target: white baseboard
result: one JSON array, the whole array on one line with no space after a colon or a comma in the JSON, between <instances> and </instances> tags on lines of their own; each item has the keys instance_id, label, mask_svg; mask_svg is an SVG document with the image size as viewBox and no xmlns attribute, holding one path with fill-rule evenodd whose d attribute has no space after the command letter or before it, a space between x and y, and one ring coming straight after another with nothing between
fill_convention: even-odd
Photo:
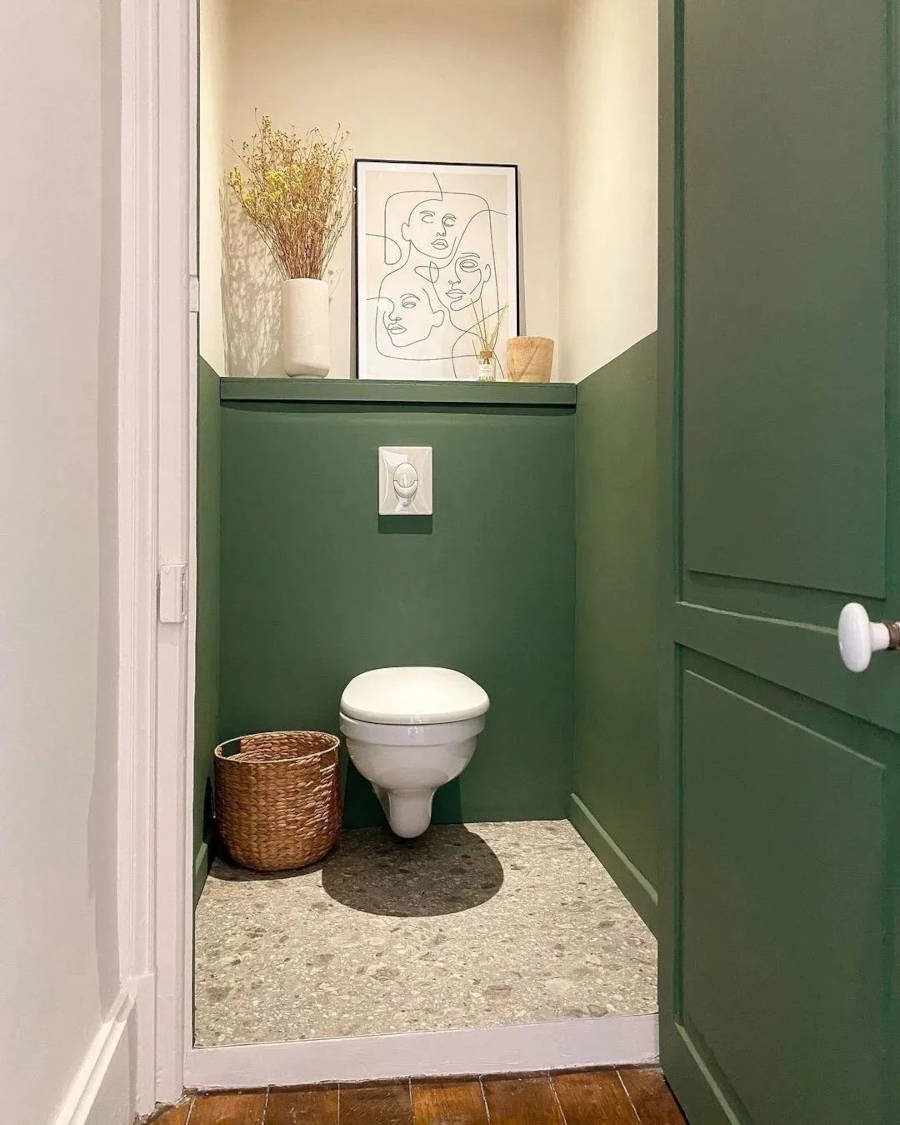
<instances>
[{"instance_id":1,"label":"white baseboard","mask_svg":"<svg viewBox=\"0 0 900 1125\"><path fill-rule=\"evenodd\" d=\"M273 1044L195 1048L187 1054L185 1087L199 1090L312 1084L337 1081L354 1082L405 1077L422 1077L506 1073L652 1063L658 1060L658 1024L656 1016L609 1016L494 1028L427 1032Z\"/></svg>"},{"instance_id":2,"label":"white baseboard","mask_svg":"<svg viewBox=\"0 0 900 1125\"><path fill-rule=\"evenodd\" d=\"M151 973L133 977L130 982L130 991L134 999L134 1010L129 1018L135 1028L130 1040L134 1045L134 1086L135 1112L139 1115L148 1115L156 1106L156 1074L154 1062L155 1040L155 976ZM177 1095L181 1093L180 1086Z\"/></svg>"},{"instance_id":3,"label":"white baseboard","mask_svg":"<svg viewBox=\"0 0 900 1125\"><path fill-rule=\"evenodd\" d=\"M129 990L123 989L118 995L109 1015L96 1034L54 1120L52 1125L131 1125L135 1112L134 1075L134 1000Z\"/></svg>"}]
</instances>

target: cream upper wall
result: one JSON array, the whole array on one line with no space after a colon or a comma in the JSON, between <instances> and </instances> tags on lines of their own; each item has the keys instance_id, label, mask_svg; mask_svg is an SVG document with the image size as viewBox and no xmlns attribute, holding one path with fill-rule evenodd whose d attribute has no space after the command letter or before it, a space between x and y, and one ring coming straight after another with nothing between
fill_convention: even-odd
<instances>
[{"instance_id":1,"label":"cream upper wall","mask_svg":"<svg viewBox=\"0 0 900 1125\"><path fill-rule=\"evenodd\" d=\"M524 279L522 332L557 337L559 329L559 265L561 122L561 8L557 0L486 4L472 0L441 6L410 0L230 0L229 92L226 134L240 141L253 130L255 109L302 130L315 124L327 132L339 123L350 131L354 154L360 157L519 164L520 171L521 256ZM244 232L232 222L226 231L228 265L226 283L230 330L228 369L229 375L282 374L277 349L279 304L274 289L277 279ZM332 261L332 378L355 374L351 343L351 237L348 229ZM208 292L202 295L202 312L217 296Z\"/></svg>"},{"instance_id":2,"label":"cream upper wall","mask_svg":"<svg viewBox=\"0 0 900 1125\"><path fill-rule=\"evenodd\" d=\"M199 147L199 281L204 298L199 326L199 351L217 372L225 372L225 338L222 307L222 225L220 199L224 173L228 163L227 134L224 118L226 108L229 43L229 4L220 0L201 0L199 7L199 40L202 45L199 61L199 107L203 142Z\"/></svg>"},{"instance_id":3,"label":"cream upper wall","mask_svg":"<svg viewBox=\"0 0 900 1125\"><path fill-rule=\"evenodd\" d=\"M339 122L350 129L357 156L518 163L521 171L523 331L558 340L554 378L580 380L656 329L657 209L657 0L497 0L489 5L463 0L442 11L416 0L203 0L201 15L201 301L201 351L215 369L232 375L283 374L278 348L280 280L267 254L229 199L222 260L217 182L234 159L229 141L252 132L255 109L302 129L314 122L327 131ZM347 231L332 262L332 378L353 375L350 238ZM228 329L223 355L222 288Z\"/></svg>"},{"instance_id":4,"label":"cream upper wall","mask_svg":"<svg viewBox=\"0 0 900 1125\"><path fill-rule=\"evenodd\" d=\"M567 0L563 38L564 134L562 190L563 197L560 290L560 368L564 377L578 382L657 328L657 0Z\"/></svg>"},{"instance_id":5,"label":"cream upper wall","mask_svg":"<svg viewBox=\"0 0 900 1125\"><path fill-rule=\"evenodd\" d=\"M3 1119L21 1125L47 1125L54 1117L118 992L116 869L116 674L117 668L116 417L119 221L119 5L113 1L33 0L0 6L1 132L7 149L0 231L4 284L0 321L4 406L0 420L0 484L4 545L0 558L0 705L0 845L4 874L0 935L0 1069L3 1077ZM107 1118L109 1125L123 1125L134 1116L125 1100Z\"/></svg>"}]
</instances>

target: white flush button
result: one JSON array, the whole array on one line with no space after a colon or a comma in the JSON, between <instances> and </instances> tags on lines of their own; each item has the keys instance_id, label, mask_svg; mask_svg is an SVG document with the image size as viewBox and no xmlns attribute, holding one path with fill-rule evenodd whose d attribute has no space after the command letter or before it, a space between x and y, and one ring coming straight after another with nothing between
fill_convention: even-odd
<instances>
[{"instance_id":1,"label":"white flush button","mask_svg":"<svg viewBox=\"0 0 900 1125\"><path fill-rule=\"evenodd\" d=\"M395 470L393 478L394 491L400 499L408 504L415 494L418 486L418 475L414 466L408 462L404 462Z\"/></svg>"},{"instance_id":2,"label":"white flush button","mask_svg":"<svg viewBox=\"0 0 900 1125\"><path fill-rule=\"evenodd\" d=\"M432 515L432 447L379 447L379 515Z\"/></svg>"}]
</instances>

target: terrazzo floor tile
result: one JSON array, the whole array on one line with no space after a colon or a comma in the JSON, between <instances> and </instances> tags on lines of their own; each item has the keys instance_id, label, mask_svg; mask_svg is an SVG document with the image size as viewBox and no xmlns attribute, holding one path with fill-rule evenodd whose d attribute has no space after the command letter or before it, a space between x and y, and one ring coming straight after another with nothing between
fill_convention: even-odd
<instances>
[{"instance_id":1,"label":"terrazzo floor tile","mask_svg":"<svg viewBox=\"0 0 900 1125\"><path fill-rule=\"evenodd\" d=\"M216 859L197 907L195 925L195 1040L199 1046L283 1041L411 1031L482 1027L611 1014L644 1014L656 1011L656 947L652 935L570 824L566 820L435 826L416 841L400 841L383 828L345 831L337 849L322 863L301 871L259 876Z\"/></svg>"}]
</instances>

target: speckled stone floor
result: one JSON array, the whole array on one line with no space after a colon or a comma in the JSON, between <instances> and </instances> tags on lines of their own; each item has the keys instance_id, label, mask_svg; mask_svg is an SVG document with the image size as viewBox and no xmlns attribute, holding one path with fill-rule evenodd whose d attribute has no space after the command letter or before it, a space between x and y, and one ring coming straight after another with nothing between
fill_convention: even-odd
<instances>
[{"instance_id":1,"label":"speckled stone floor","mask_svg":"<svg viewBox=\"0 0 900 1125\"><path fill-rule=\"evenodd\" d=\"M608 1014L643 1014L656 1011L656 949L653 937L568 821L436 825L415 842L399 841L384 828L347 831L327 861L302 871L261 877L216 860L197 906L195 929L195 1038L198 1046L282 1041L408 1031L482 1027Z\"/></svg>"}]
</instances>

